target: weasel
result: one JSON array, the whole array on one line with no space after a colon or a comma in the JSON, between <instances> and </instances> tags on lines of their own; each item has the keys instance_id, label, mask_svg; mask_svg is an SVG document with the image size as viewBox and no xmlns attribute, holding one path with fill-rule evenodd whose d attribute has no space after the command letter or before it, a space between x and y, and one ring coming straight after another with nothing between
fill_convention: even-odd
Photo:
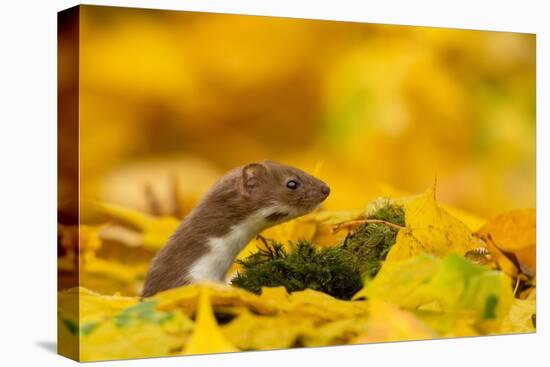
<instances>
[{"instance_id":1,"label":"weasel","mask_svg":"<svg viewBox=\"0 0 550 367\"><path fill-rule=\"evenodd\" d=\"M142 297L149 297L161 291L192 283L203 281L223 282L228 270L239 252L264 229L306 214L318 207L329 196L330 188L322 181L297 168L270 161L264 161L260 163L252 163L233 169L220 178L206 194L198 204L184 219L165 245L154 258L146 277Z\"/></svg>"}]
</instances>

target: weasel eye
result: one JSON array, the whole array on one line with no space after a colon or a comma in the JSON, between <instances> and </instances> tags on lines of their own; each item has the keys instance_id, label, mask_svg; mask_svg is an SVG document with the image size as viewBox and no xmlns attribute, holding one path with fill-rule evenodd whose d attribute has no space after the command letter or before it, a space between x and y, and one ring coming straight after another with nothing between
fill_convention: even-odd
<instances>
[{"instance_id":1,"label":"weasel eye","mask_svg":"<svg viewBox=\"0 0 550 367\"><path fill-rule=\"evenodd\" d=\"M295 180L291 180L289 181L288 181L286 186L291 190L295 190L298 186L298 182L294 181Z\"/></svg>"}]
</instances>

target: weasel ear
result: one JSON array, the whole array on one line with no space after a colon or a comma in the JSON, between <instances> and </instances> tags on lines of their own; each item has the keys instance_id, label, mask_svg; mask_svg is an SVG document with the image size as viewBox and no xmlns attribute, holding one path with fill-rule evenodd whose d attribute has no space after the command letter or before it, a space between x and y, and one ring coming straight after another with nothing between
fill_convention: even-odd
<instances>
[{"instance_id":1,"label":"weasel ear","mask_svg":"<svg viewBox=\"0 0 550 367\"><path fill-rule=\"evenodd\" d=\"M267 170L265 166L259 163L252 163L243 167L242 171L241 182L241 189L244 195L249 194L255 190L260 185L261 177L265 174Z\"/></svg>"}]
</instances>

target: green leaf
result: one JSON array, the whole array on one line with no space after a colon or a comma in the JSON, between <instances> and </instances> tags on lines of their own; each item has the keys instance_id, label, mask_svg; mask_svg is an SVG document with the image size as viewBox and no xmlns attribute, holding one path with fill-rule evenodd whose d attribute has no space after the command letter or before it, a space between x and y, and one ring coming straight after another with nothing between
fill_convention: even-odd
<instances>
[{"instance_id":1,"label":"green leaf","mask_svg":"<svg viewBox=\"0 0 550 367\"><path fill-rule=\"evenodd\" d=\"M433 311L447 312L454 315L471 317L480 322L485 320L500 321L507 313L510 308L513 297L509 278L504 273L475 264L456 254L449 255L442 259L427 254L423 254L406 260L393 262L386 262L377 276L355 295L353 299L364 298L376 298L391 302L402 307L410 309L428 308Z\"/></svg>"}]
</instances>

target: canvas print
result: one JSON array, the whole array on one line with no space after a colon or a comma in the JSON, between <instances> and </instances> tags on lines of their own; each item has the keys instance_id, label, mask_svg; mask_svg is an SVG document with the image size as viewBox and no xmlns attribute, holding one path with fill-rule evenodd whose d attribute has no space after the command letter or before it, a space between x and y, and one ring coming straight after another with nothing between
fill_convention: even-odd
<instances>
[{"instance_id":1,"label":"canvas print","mask_svg":"<svg viewBox=\"0 0 550 367\"><path fill-rule=\"evenodd\" d=\"M58 13L58 353L78 361L91 361L405 341L536 332L536 263L535 34L486 31L82 5Z\"/></svg>"}]
</instances>

